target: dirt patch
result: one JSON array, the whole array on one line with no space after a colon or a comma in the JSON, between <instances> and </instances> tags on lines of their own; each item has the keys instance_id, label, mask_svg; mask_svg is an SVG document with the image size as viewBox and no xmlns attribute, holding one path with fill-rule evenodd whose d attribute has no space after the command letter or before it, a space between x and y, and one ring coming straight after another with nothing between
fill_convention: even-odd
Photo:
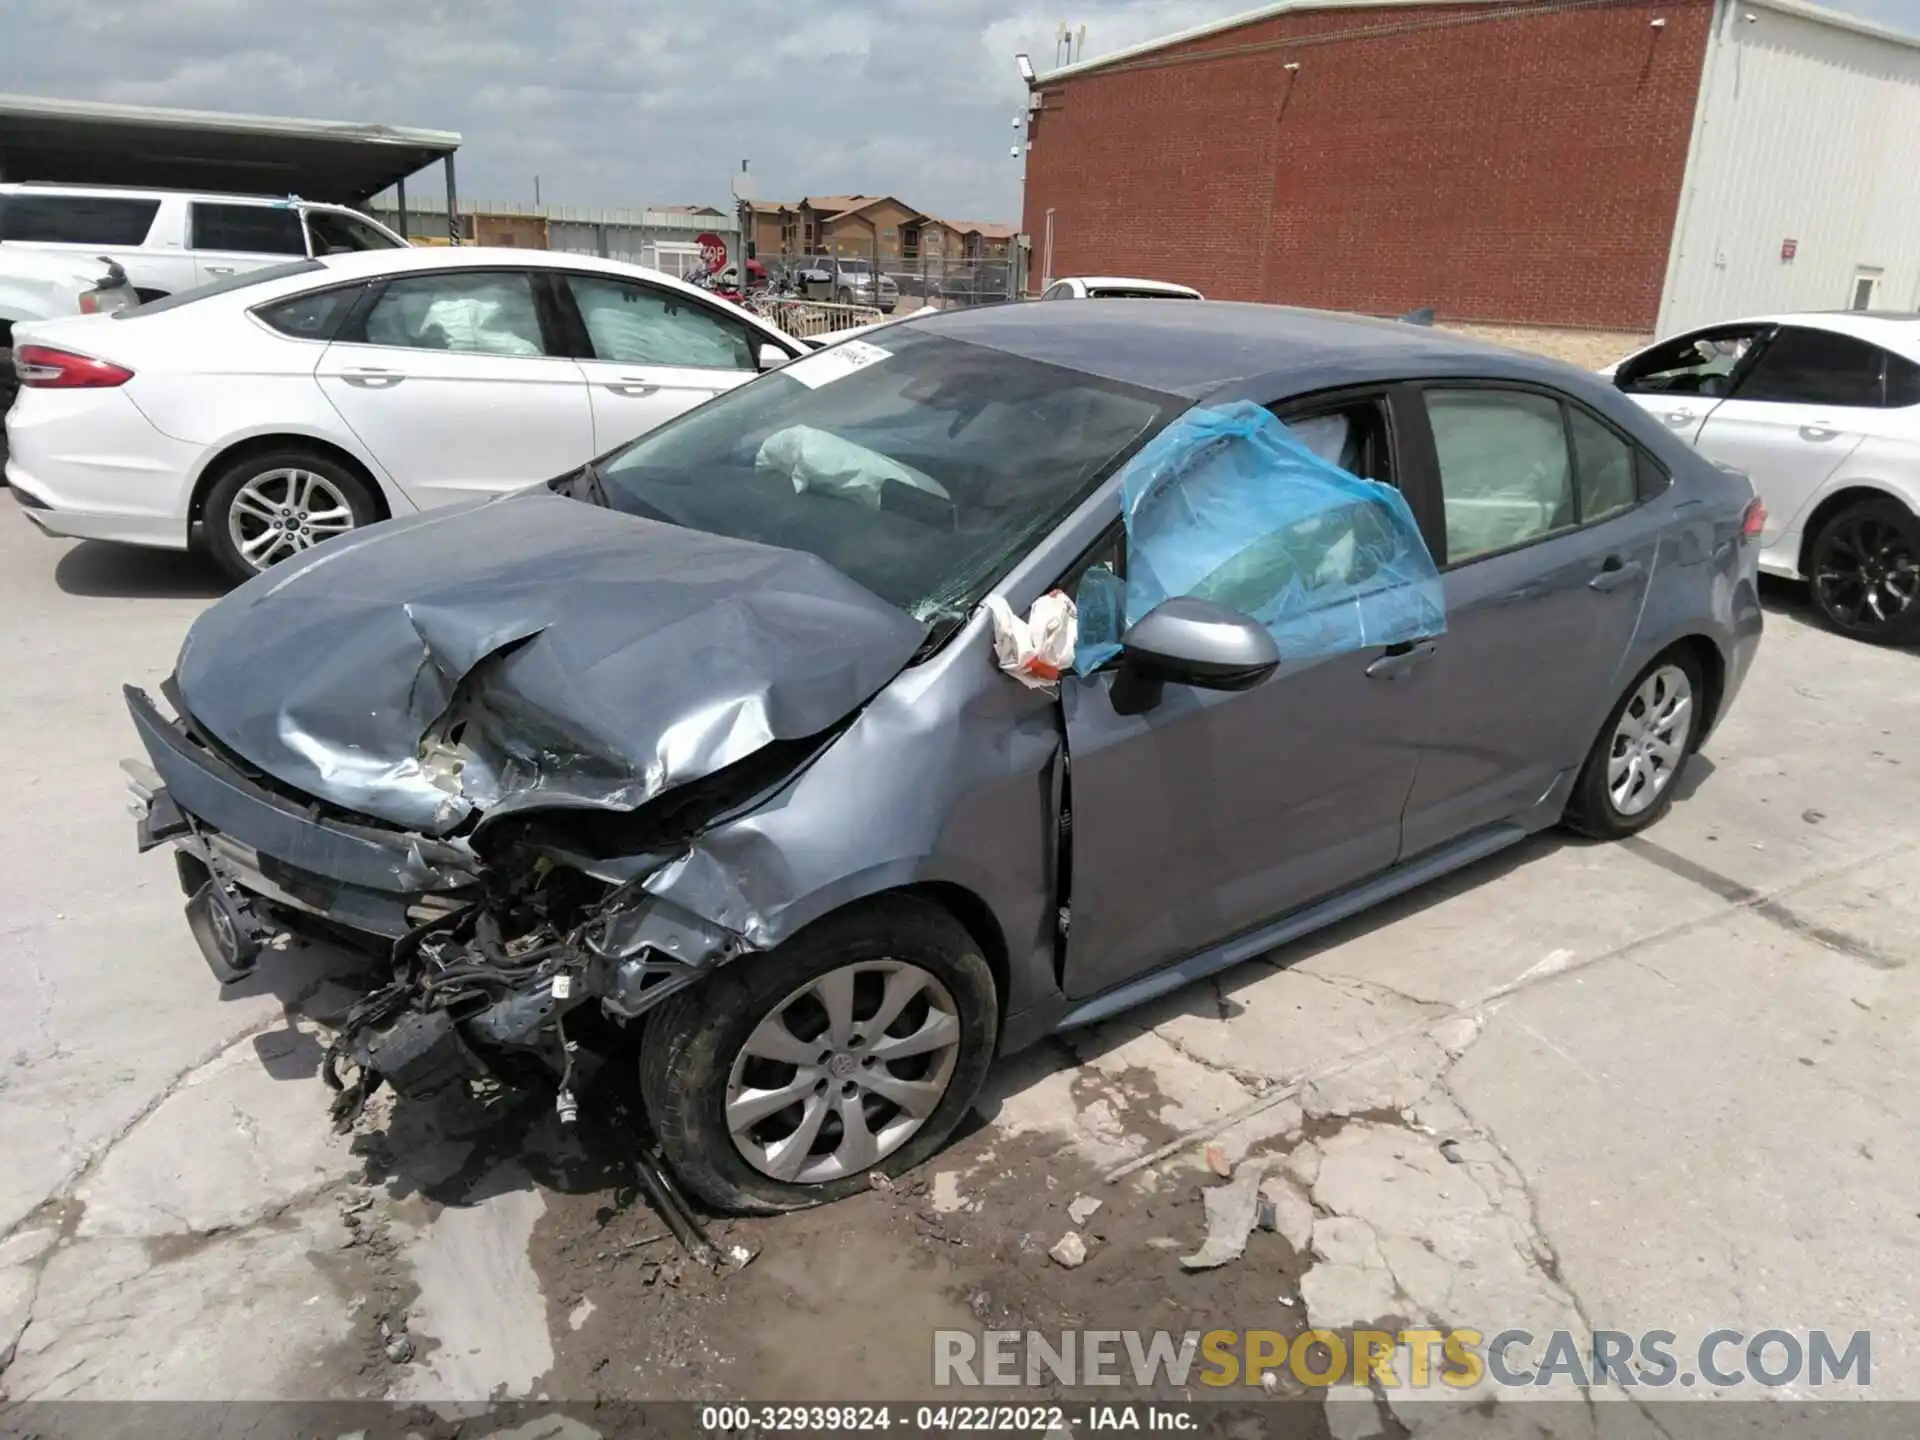
<instances>
[{"instance_id":1,"label":"dirt patch","mask_svg":"<svg viewBox=\"0 0 1920 1440\"><path fill-rule=\"evenodd\" d=\"M643 1201L624 1189L552 1195L532 1242L532 1260L546 1291L557 1364L542 1388L557 1401L603 1403L641 1398L752 1399L801 1402L1015 1399L1225 1401L1215 1419L1272 1417L1274 1399L1299 1393L1289 1380L1276 1397L1253 1385L1224 1390L1198 1385L1199 1361L1185 1383L1069 1390L1041 1371L1034 1386L937 1392L933 1388L934 1331L1038 1331L1054 1339L1067 1330L1190 1331L1264 1329L1294 1337L1306 1318L1298 1297L1303 1261L1278 1234L1255 1230L1241 1260L1212 1270L1187 1273L1178 1263L1206 1234L1202 1188L1220 1182L1200 1168L1108 1185L1056 1138L1029 1135L1008 1142L982 1127L890 1190L872 1190L823 1209L770 1218L715 1222L710 1233L722 1248L744 1244L756 1257L743 1268L714 1275L690 1263ZM1050 1259L1047 1251L1072 1229L1084 1238L1089 1258L1071 1270ZM1288 1434L1325 1435L1318 1405L1288 1406ZM1077 1197L1097 1197L1101 1205L1078 1226L1068 1211Z\"/></svg>"}]
</instances>

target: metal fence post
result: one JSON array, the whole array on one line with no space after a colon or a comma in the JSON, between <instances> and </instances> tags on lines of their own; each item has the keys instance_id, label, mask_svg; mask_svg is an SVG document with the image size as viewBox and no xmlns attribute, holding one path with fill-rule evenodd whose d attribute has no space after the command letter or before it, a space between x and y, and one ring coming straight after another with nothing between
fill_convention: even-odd
<instances>
[{"instance_id":1,"label":"metal fence post","mask_svg":"<svg viewBox=\"0 0 1920 1440\"><path fill-rule=\"evenodd\" d=\"M449 152L444 158L444 171L446 181L449 241L453 246L461 243L461 231L457 200L457 191L455 162L453 153Z\"/></svg>"}]
</instances>

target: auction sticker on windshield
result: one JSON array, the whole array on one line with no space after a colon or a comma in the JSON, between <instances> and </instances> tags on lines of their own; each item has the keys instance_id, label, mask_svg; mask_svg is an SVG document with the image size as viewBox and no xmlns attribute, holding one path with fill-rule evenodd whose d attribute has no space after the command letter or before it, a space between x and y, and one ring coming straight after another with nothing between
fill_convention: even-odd
<instances>
[{"instance_id":1,"label":"auction sticker on windshield","mask_svg":"<svg viewBox=\"0 0 1920 1440\"><path fill-rule=\"evenodd\" d=\"M777 372L794 379L810 388L817 389L891 356L893 352L864 341L849 339L826 350L788 363Z\"/></svg>"}]
</instances>

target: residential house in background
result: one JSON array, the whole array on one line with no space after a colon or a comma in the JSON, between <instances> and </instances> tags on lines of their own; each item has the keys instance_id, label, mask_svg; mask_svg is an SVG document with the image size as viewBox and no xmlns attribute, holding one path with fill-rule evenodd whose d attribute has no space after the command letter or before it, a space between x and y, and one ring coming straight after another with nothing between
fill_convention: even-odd
<instances>
[{"instance_id":1,"label":"residential house in background","mask_svg":"<svg viewBox=\"0 0 1920 1440\"><path fill-rule=\"evenodd\" d=\"M939 218L916 210L894 196L850 195L807 196L796 202L763 201L752 204L752 232L757 256L774 257L828 253L851 257L880 258L884 265L912 269L923 261L957 262L1007 258L1017 232L1016 225Z\"/></svg>"}]
</instances>

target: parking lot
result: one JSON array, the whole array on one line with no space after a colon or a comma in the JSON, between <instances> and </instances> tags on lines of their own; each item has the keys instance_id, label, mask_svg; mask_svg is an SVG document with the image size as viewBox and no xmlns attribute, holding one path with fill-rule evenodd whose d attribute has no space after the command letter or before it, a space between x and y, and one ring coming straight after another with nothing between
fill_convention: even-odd
<instances>
[{"instance_id":1,"label":"parking lot","mask_svg":"<svg viewBox=\"0 0 1920 1440\"><path fill-rule=\"evenodd\" d=\"M1670 815L1644 837L1611 847L1547 837L1115 1022L1003 1062L971 1130L915 1176L819 1212L715 1226L715 1239L754 1258L716 1278L686 1264L623 1168L624 1119L611 1102L564 1132L543 1100L377 1110L348 1138L329 1132L316 1029L351 994L324 953L270 956L258 977L222 995L188 937L169 860L135 855L116 762L136 749L118 687L162 679L192 618L222 585L199 558L44 539L15 514L0 497L6 875L0 977L0 1391L6 1398L347 1399L857 1398L929 1395L934 1329L1299 1329L1399 1322L1532 1331L1871 1330L1871 1396L1920 1399L1920 1322L1910 1278L1920 1257L1920 1088L1915 1085L1920 945L1920 677L1913 654L1852 644L1812 627L1793 588L1769 589L1768 632L1750 680ZM1207 1229L1199 1194L1226 1167L1265 1163L1281 1181L1277 1223L1218 1269L1181 1270ZM1394 1396L1395 1419L1363 1391L1309 1412L1333 1434L1425 1433L1448 1422ZM1631 1433L1656 1421L1629 1406L1556 1409L1552 1433ZM1089 1258L1065 1269L1047 1251L1077 1227Z\"/></svg>"}]
</instances>

